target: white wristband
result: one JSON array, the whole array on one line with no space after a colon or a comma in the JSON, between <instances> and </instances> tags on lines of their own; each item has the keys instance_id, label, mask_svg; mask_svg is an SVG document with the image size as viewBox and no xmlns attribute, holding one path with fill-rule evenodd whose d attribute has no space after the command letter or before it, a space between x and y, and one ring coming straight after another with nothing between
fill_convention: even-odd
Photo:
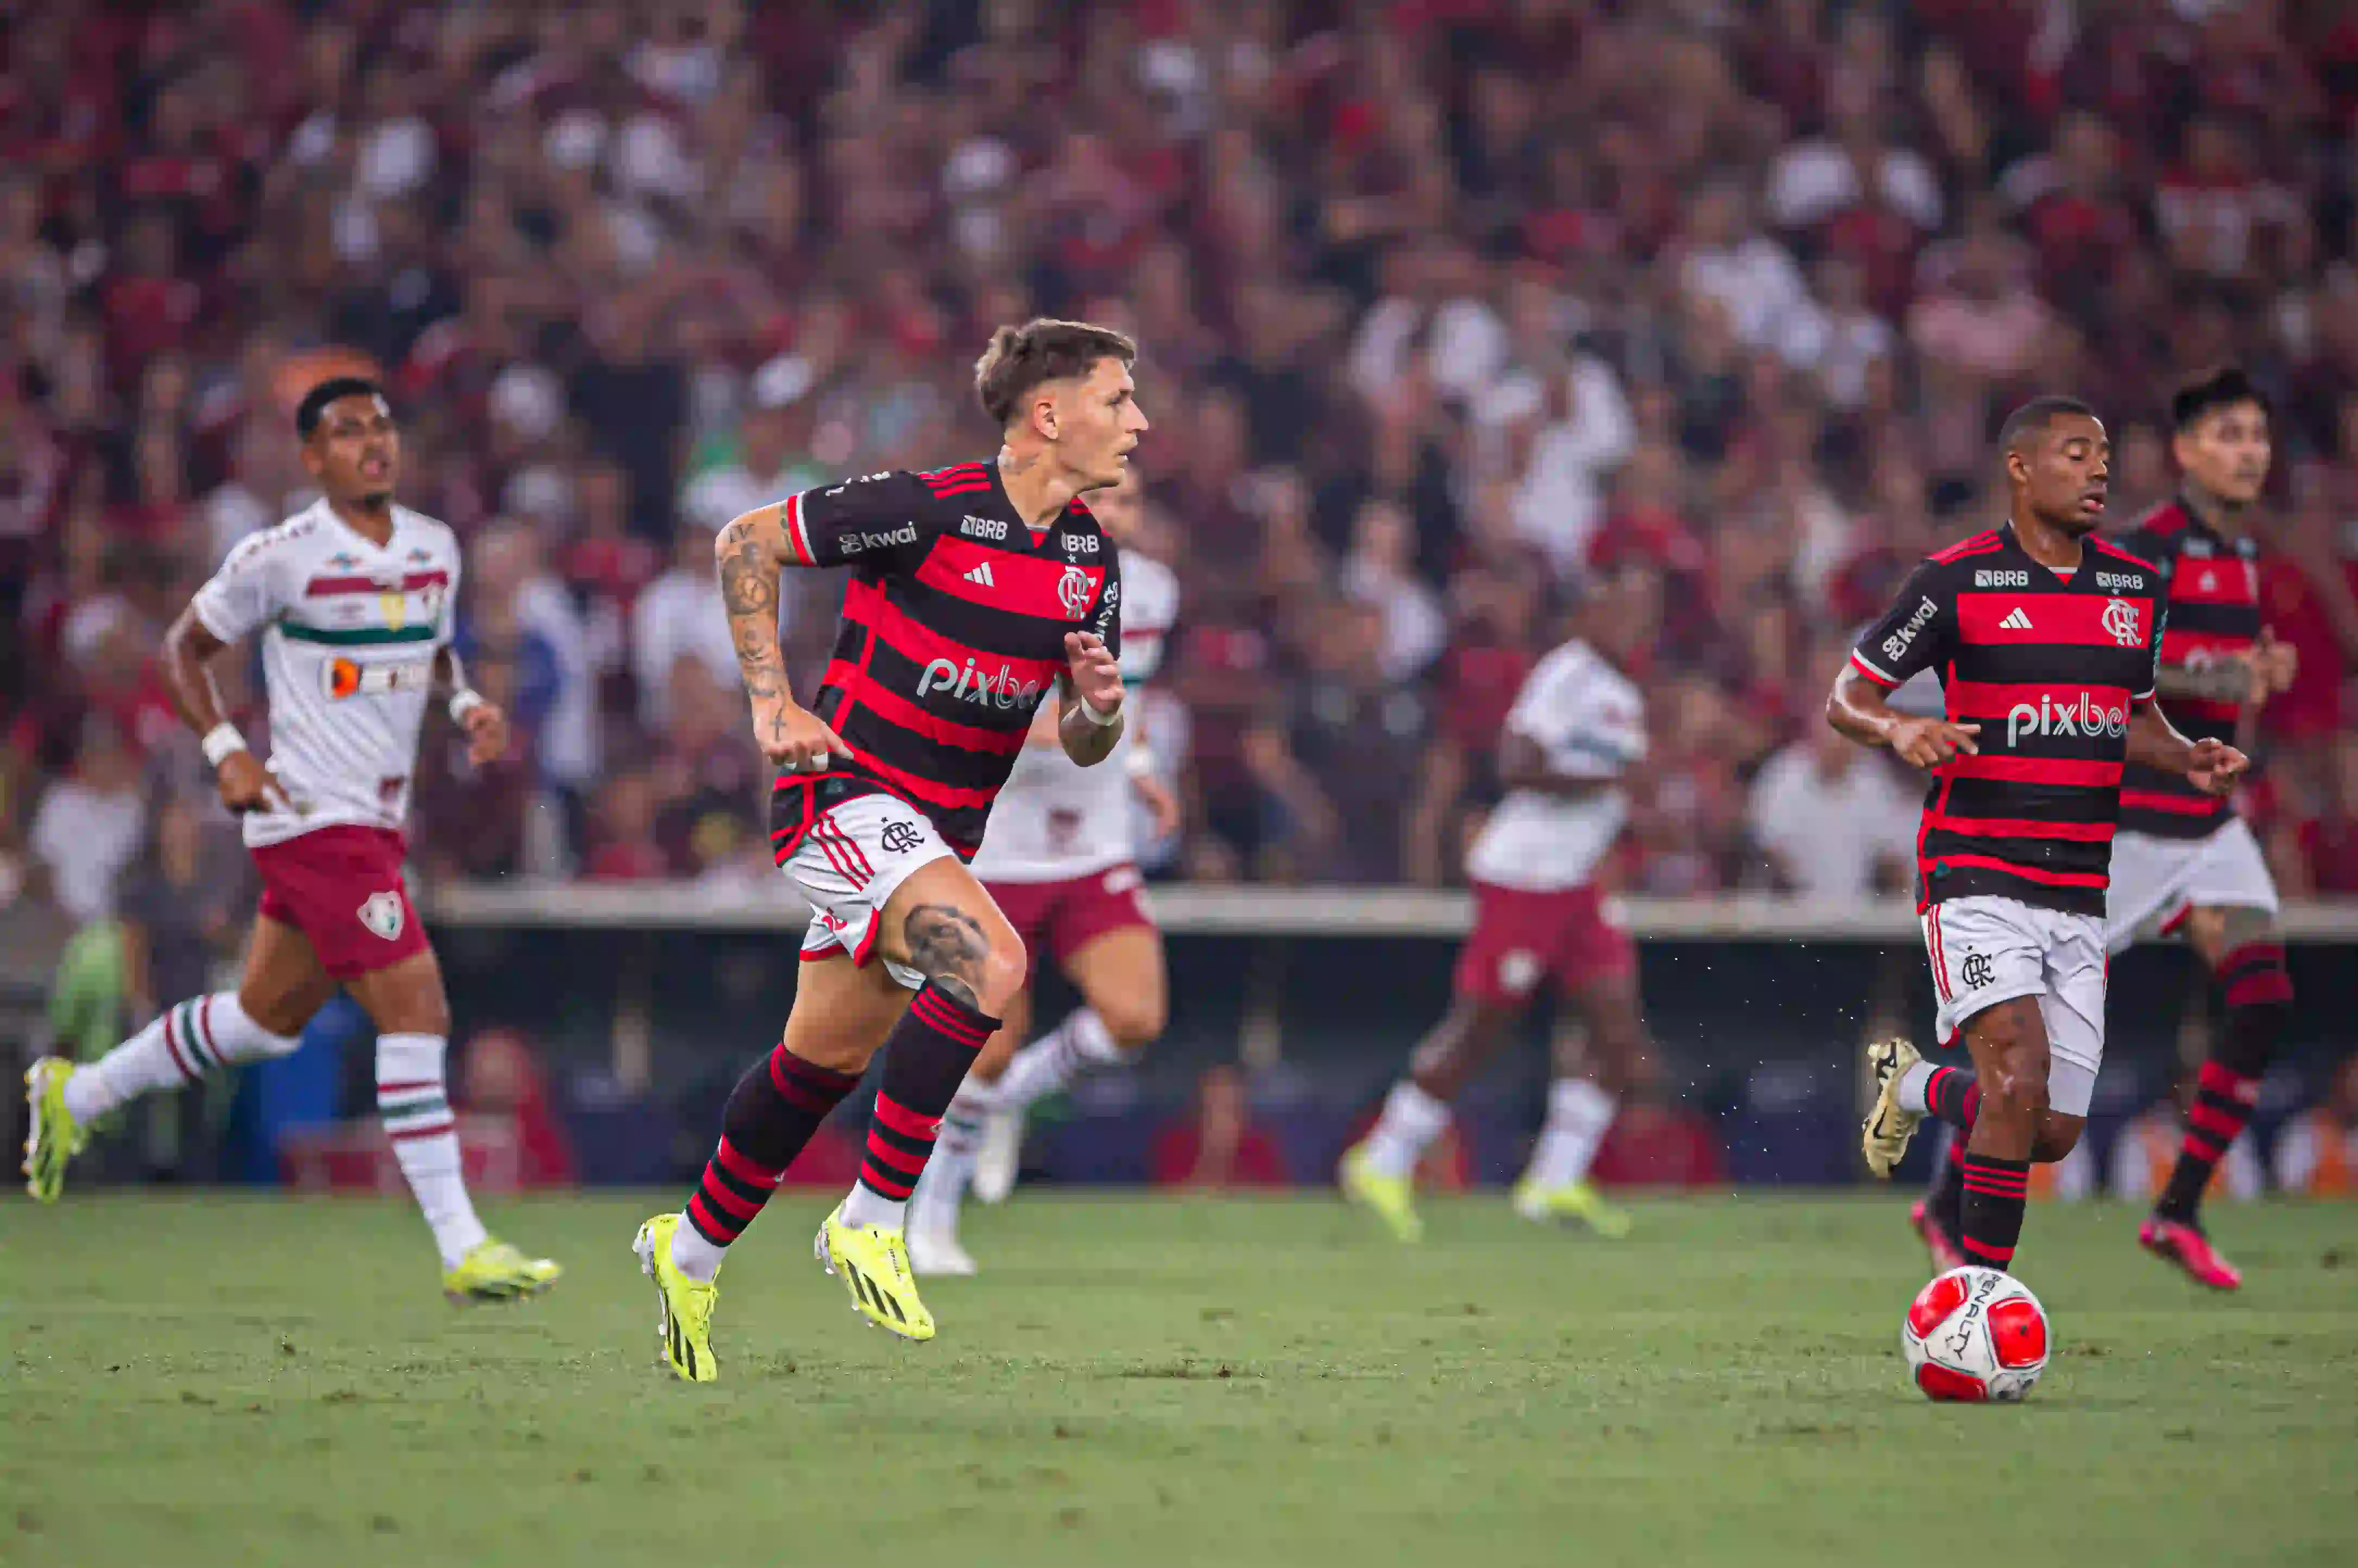
<instances>
[{"instance_id":1,"label":"white wristband","mask_svg":"<svg viewBox=\"0 0 2358 1568\"><path fill-rule=\"evenodd\" d=\"M248 750L247 743L240 731L232 724L224 721L207 732L200 740L201 750L209 764L217 768L229 755Z\"/></svg>"},{"instance_id":2,"label":"white wristband","mask_svg":"<svg viewBox=\"0 0 2358 1568\"><path fill-rule=\"evenodd\" d=\"M1125 756L1124 770L1128 777L1134 779L1150 777L1154 773L1156 758L1150 749L1143 744L1134 744Z\"/></svg>"},{"instance_id":3,"label":"white wristband","mask_svg":"<svg viewBox=\"0 0 2358 1568\"><path fill-rule=\"evenodd\" d=\"M463 725L467 715L476 708L484 705L485 699L473 690L462 688L452 696L448 706L448 711L452 722Z\"/></svg>"},{"instance_id":4,"label":"white wristband","mask_svg":"<svg viewBox=\"0 0 2358 1568\"><path fill-rule=\"evenodd\" d=\"M1079 710L1089 722L1099 727L1109 727L1120 718L1120 710L1119 707L1110 711L1098 710L1087 698L1076 695L1076 702Z\"/></svg>"}]
</instances>

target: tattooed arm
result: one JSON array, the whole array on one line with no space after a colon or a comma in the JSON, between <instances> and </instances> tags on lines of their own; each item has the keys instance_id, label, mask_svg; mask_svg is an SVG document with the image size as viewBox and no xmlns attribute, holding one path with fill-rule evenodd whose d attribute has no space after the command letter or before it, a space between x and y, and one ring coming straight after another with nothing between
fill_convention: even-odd
<instances>
[{"instance_id":1,"label":"tattooed arm","mask_svg":"<svg viewBox=\"0 0 2358 1568\"><path fill-rule=\"evenodd\" d=\"M832 755L850 756L849 746L825 723L795 701L790 689L778 635L781 572L785 563L796 557L785 525L791 502L741 514L719 532L715 546L719 580L733 643L751 704L755 738L766 760L782 772L826 773Z\"/></svg>"}]
</instances>

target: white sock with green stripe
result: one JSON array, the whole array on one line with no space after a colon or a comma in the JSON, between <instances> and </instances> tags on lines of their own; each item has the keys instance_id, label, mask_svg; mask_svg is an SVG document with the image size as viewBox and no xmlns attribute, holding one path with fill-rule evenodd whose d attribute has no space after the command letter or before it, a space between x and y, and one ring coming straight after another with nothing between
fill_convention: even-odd
<instances>
[{"instance_id":1,"label":"white sock with green stripe","mask_svg":"<svg viewBox=\"0 0 2358 1568\"><path fill-rule=\"evenodd\" d=\"M86 1124L146 1093L181 1087L231 1065L292 1053L299 1044L299 1037L270 1034L246 1016L234 992L223 992L178 1002L100 1060L79 1069L62 1090L66 1107L78 1123Z\"/></svg>"},{"instance_id":2,"label":"white sock with green stripe","mask_svg":"<svg viewBox=\"0 0 2358 1568\"><path fill-rule=\"evenodd\" d=\"M389 1033L378 1037L375 1060L377 1104L403 1173L433 1234L446 1269L452 1268L487 1237L465 1187L454 1117L449 1103L445 1077L446 1039L426 1034Z\"/></svg>"}]
</instances>

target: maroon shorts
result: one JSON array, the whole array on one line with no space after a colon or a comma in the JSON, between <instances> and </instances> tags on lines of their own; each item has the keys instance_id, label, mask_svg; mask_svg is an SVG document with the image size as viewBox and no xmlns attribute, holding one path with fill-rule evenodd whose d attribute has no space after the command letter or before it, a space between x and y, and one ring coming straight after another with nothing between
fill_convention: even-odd
<instances>
[{"instance_id":1,"label":"maroon shorts","mask_svg":"<svg viewBox=\"0 0 2358 1568\"><path fill-rule=\"evenodd\" d=\"M386 829L336 824L250 851L264 883L259 914L304 933L330 977L342 980L384 968L427 948L427 938L407 893L402 871L406 844L402 834Z\"/></svg>"},{"instance_id":2,"label":"maroon shorts","mask_svg":"<svg viewBox=\"0 0 2358 1568\"><path fill-rule=\"evenodd\" d=\"M1635 967L1635 949L1627 933L1606 917L1599 892L1593 885L1542 892L1519 890L1476 882L1476 922L1460 953L1453 981L1457 994L1481 1002L1515 1002L1528 998L1545 979L1561 994L1574 994L1598 981L1628 975Z\"/></svg>"},{"instance_id":3,"label":"maroon shorts","mask_svg":"<svg viewBox=\"0 0 2358 1568\"><path fill-rule=\"evenodd\" d=\"M1104 934L1129 927L1156 928L1141 895L1142 875L1134 865L1127 862L1077 878L1055 881L985 883L987 890L1022 940L1034 967L1044 957L1061 967L1073 954Z\"/></svg>"}]
</instances>

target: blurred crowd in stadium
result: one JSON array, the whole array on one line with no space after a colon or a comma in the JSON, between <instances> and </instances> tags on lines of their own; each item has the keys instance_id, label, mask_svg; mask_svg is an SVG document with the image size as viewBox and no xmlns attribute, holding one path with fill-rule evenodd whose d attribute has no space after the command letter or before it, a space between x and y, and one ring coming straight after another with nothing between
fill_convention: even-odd
<instances>
[{"instance_id":1,"label":"blurred crowd in stadium","mask_svg":"<svg viewBox=\"0 0 2358 1568\"><path fill-rule=\"evenodd\" d=\"M408 435L406 499L467 538L462 645L480 685L520 719L513 755L480 772L431 730L415 848L428 872L639 878L759 874L762 784L712 575L709 537L734 513L825 478L984 455L969 368L991 325L1046 311L1116 321L1142 340L1150 550L1183 578L1184 624L1152 717L1190 813L1156 871L1193 878L1448 881L1493 784L1491 746L1508 702L1586 572L1633 566L1660 585L1662 633L1645 670L1656 738L1618 879L1650 892L1789 887L1841 896L1891 881L1913 835L1913 785L1815 719L1847 633L1927 546L1994 521L1988 436L2005 406L2036 389L2080 393L2113 423L2118 524L2171 491L2161 416L2176 373L2239 359L2279 396L2266 603L2301 674L2263 724L2267 771L2250 802L2288 892L2358 892L2358 23L2295 0L1407 0L1385 6L1246 0L750 6L736 0L512 5L226 0L158 6L0 5L0 867L77 921L128 903L200 918L156 889L210 852L203 773L151 666L160 630L233 542L304 500L287 412L304 379L358 358L383 367ZM834 582L809 581L790 606L790 646L808 679L832 621Z\"/></svg>"}]
</instances>

